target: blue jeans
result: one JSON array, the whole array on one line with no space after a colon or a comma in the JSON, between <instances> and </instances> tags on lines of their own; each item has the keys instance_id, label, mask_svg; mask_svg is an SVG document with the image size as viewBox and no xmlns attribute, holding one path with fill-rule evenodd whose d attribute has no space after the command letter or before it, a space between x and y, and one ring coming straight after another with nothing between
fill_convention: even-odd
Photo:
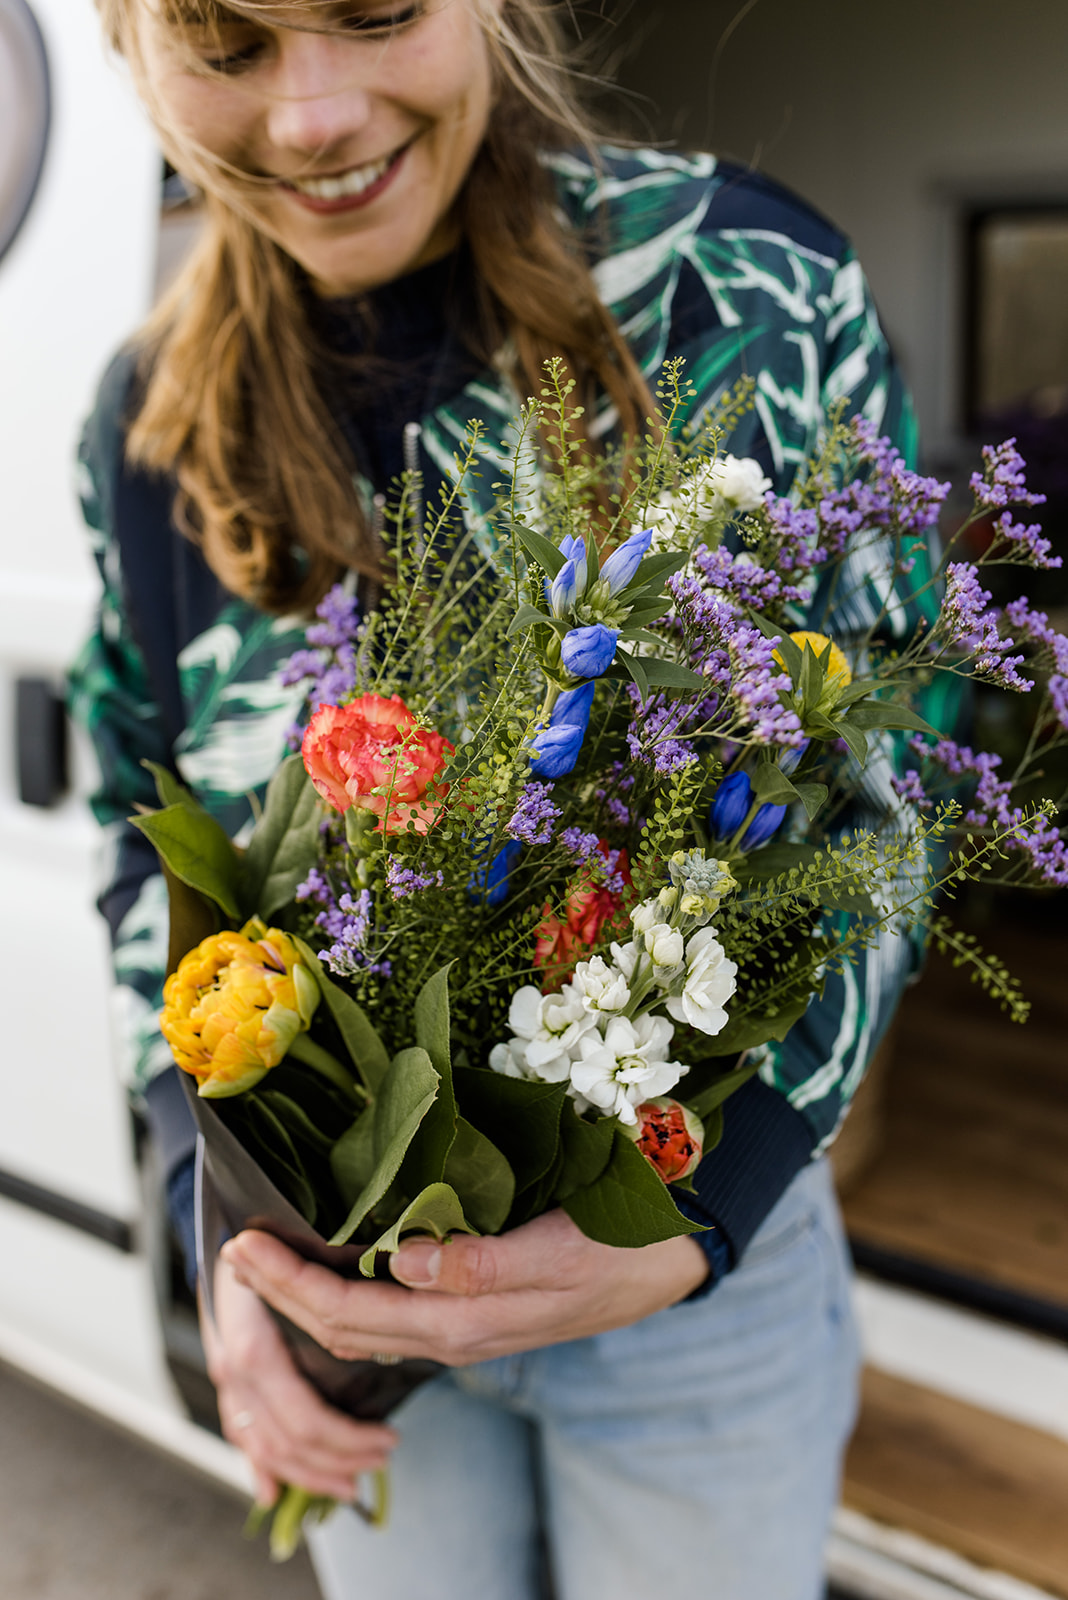
<instances>
[{"instance_id":1,"label":"blue jeans","mask_svg":"<svg viewBox=\"0 0 1068 1600\"><path fill-rule=\"evenodd\" d=\"M756 1235L740 1266L706 1298L672 1307L626 1329L450 1372L413 1395L394 1418L403 1439L394 1456L392 1516L385 1532L370 1530L346 1509L311 1536L312 1555L326 1600L542 1600L645 1600L661 1594L691 1594L704 1600L815 1600L822 1594L823 1546L838 1490L840 1458L854 1419L858 1350L850 1304L848 1263L827 1164L819 1161L799 1175Z\"/></svg>"}]
</instances>

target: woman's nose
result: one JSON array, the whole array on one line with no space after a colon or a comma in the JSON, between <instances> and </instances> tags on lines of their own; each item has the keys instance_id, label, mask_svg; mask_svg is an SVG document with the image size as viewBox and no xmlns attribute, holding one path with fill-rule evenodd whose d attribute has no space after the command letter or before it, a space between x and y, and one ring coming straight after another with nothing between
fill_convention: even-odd
<instances>
[{"instance_id":1,"label":"woman's nose","mask_svg":"<svg viewBox=\"0 0 1068 1600\"><path fill-rule=\"evenodd\" d=\"M274 147L308 156L338 146L363 131L372 114L372 98L358 74L356 55L347 41L293 31L284 38L267 113L267 133Z\"/></svg>"}]
</instances>

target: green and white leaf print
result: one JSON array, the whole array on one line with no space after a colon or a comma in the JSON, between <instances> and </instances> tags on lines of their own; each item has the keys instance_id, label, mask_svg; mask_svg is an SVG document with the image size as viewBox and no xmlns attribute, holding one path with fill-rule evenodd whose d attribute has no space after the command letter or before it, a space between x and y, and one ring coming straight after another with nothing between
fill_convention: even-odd
<instances>
[{"instance_id":1,"label":"green and white leaf print","mask_svg":"<svg viewBox=\"0 0 1068 1600\"><path fill-rule=\"evenodd\" d=\"M828 407L843 399L890 435L909 460L916 453L913 419L857 261L832 226L758 176L721 166L714 157L604 148L599 168L575 152L548 158L564 212L589 253L597 287L650 380L667 358L683 357L696 394L689 416L696 419L745 374L755 379L755 402L728 441L735 456L759 454L770 465L776 493L788 493L798 465L812 450ZM121 566L108 523L107 467L88 453L83 465L85 518L96 531L104 590L97 629L75 672L74 704L96 743L102 774L94 808L102 821L118 825L138 801L153 804L153 785L139 762L172 758L199 800L233 836L249 825L252 793L260 795L284 753L285 735L299 708L300 691L281 687L280 668L305 637L299 620L268 618L241 600L228 599L209 627L183 649L178 666L185 727L171 753L123 604ZM829 977L824 997L762 1061L763 1079L789 1098L809 1126L814 1147L830 1140L914 960L910 942L887 934L846 974ZM456 474L455 455L474 420L484 428L465 517L484 550L490 542L488 515L509 454L501 444L520 401L498 370L489 369L420 422L428 505ZM126 1072L137 1091L168 1063L152 1021L161 988L166 912L159 880L134 860L126 837L112 884L140 871L145 885L119 928L116 957L130 1045ZM863 630L887 600L891 628L903 623L877 572L857 553L844 601L828 629L843 641ZM889 782L900 736L882 735L888 759L873 765L864 807L873 818L900 808ZM593 431L612 425L606 402Z\"/></svg>"}]
</instances>

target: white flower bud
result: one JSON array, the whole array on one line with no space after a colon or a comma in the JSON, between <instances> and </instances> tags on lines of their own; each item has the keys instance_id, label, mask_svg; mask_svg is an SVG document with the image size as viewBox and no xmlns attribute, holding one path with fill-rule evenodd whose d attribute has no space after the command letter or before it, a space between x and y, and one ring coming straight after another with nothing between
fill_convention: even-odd
<instances>
[{"instance_id":1,"label":"white flower bud","mask_svg":"<svg viewBox=\"0 0 1068 1600\"><path fill-rule=\"evenodd\" d=\"M644 936L659 920L659 907L656 900L648 900L635 907L630 914L630 919L635 932L638 936Z\"/></svg>"},{"instance_id":2,"label":"white flower bud","mask_svg":"<svg viewBox=\"0 0 1068 1600\"><path fill-rule=\"evenodd\" d=\"M649 930L644 937L645 946L655 966L669 968L679 966L683 959L685 946L682 933L664 922Z\"/></svg>"}]
</instances>

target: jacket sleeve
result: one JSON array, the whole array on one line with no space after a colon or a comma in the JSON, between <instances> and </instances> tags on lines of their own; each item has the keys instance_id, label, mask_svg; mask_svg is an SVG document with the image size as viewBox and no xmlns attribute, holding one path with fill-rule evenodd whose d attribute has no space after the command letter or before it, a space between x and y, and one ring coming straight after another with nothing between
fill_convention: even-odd
<instances>
[{"instance_id":1,"label":"jacket sleeve","mask_svg":"<svg viewBox=\"0 0 1068 1600\"><path fill-rule=\"evenodd\" d=\"M798 1172L833 1141L872 1055L891 1020L904 989L922 961L922 940L887 929L840 971L829 974L824 990L782 1042L766 1046L758 1074L726 1103L724 1138L695 1174L696 1199L686 1205L692 1216L715 1225L706 1247L714 1277L725 1260L737 1265L755 1232ZM823 415L838 399L848 399L851 414L863 414L893 441L911 466L917 450L912 408L884 336L859 265L849 250L842 255L827 299L821 398ZM899 598L886 605L889 561L885 547L866 541L850 557L849 581L840 587L845 596L819 625L841 644L864 636L877 617L886 616L879 629L890 636L909 637L923 613L930 622L938 604L932 590L919 605ZM906 750L904 735L873 736L862 791L843 825L881 832L906 810L891 785ZM919 711L937 725L953 715L940 686L927 690ZM909 590L921 588L930 556L918 546Z\"/></svg>"},{"instance_id":2,"label":"jacket sleeve","mask_svg":"<svg viewBox=\"0 0 1068 1600\"><path fill-rule=\"evenodd\" d=\"M158 1029L168 942L167 892L153 847L127 820L138 804L157 806L155 784L143 761L171 764L171 741L132 623L116 525L117 484L123 469L122 412L129 389L133 359L121 356L108 372L82 438L78 462L80 498L103 586L93 629L70 675L71 712L89 735L97 759L98 781L89 803L105 834L103 882L97 902L109 925L113 953L115 1033L122 1075L135 1101L147 1114L169 1175L193 1148L192 1123L175 1076L171 1054Z\"/></svg>"}]
</instances>

